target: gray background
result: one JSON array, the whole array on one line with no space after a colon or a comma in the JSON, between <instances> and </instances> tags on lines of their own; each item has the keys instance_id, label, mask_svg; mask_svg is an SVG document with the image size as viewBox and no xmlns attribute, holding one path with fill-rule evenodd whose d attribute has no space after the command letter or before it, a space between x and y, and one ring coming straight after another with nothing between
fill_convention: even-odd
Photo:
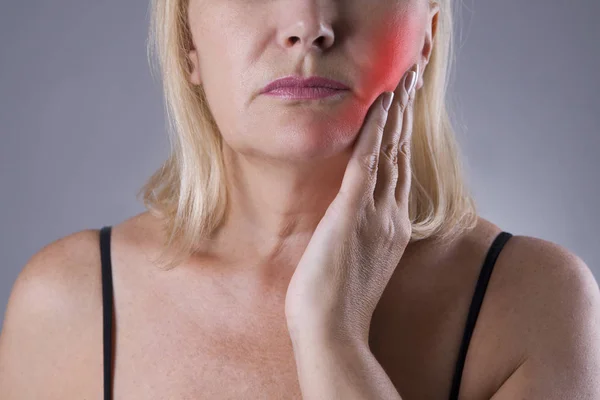
<instances>
[{"instance_id":1,"label":"gray background","mask_svg":"<svg viewBox=\"0 0 600 400\"><path fill-rule=\"evenodd\" d=\"M3 2L0 15L0 307L4 311L14 281L27 260L46 244L72 232L117 223L143 210L143 205L134 198L137 190L166 156L168 148L159 82L152 80L145 53L148 12L147 1L34 0ZM455 124L465 157L466 171L482 216L514 234L538 237L564 245L588 263L598 280L600 269L598 197L599 193L600 149L600 79L600 24L596 21L600 11L599 0L560 1L556 0L464 0L457 16L457 61L450 99L456 104Z\"/></svg>"}]
</instances>

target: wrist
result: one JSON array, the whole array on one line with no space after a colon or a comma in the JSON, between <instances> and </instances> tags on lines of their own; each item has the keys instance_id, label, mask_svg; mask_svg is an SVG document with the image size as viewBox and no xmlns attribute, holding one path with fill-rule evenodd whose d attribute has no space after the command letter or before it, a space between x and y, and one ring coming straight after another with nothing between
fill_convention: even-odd
<instances>
[{"instance_id":1,"label":"wrist","mask_svg":"<svg viewBox=\"0 0 600 400\"><path fill-rule=\"evenodd\" d=\"M361 348L368 347L368 334L365 338L355 334L351 334L348 330L337 328L333 326L325 324L306 324L302 325L296 324L288 324L288 329L293 346L296 348L309 346L323 349L336 351L351 348Z\"/></svg>"}]
</instances>

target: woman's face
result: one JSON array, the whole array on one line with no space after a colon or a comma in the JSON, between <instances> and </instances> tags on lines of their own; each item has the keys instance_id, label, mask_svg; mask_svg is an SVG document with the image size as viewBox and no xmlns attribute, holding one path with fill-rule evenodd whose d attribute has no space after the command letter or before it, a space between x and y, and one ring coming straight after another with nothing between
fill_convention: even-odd
<instances>
[{"instance_id":1,"label":"woman's face","mask_svg":"<svg viewBox=\"0 0 600 400\"><path fill-rule=\"evenodd\" d=\"M427 0L189 0L188 15L194 48L188 55L194 66L190 76L191 83L203 85L210 107L226 143L238 153L281 161L307 161L329 157L346 150L356 137L370 106L384 90L393 91L407 70L418 61L423 72L432 46L425 46L433 15ZM261 89L272 81L289 75L320 76L337 80L346 84L350 89L341 95L317 100L289 100L260 93Z\"/></svg>"}]
</instances>

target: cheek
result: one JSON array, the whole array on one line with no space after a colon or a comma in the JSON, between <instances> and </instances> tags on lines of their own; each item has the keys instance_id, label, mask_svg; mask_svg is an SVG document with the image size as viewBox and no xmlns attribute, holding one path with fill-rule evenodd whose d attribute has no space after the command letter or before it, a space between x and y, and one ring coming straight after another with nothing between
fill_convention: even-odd
<instances>
[{"instance_id":1,"label":"cheek","mask_svg":"<svg viewBox=\"0 0 600 400\"><path fill-rule=\"evenodd\" d=\"M370 75L368 79L373 87L378 89L383 86L388 87L391 79L396 86L405 73L418 59L419 49L423 35L423 28L419 17L415 12L398 14L379 25L371 35L371 43L369 67L364 69Z\"/></svg>"}]
</instances>

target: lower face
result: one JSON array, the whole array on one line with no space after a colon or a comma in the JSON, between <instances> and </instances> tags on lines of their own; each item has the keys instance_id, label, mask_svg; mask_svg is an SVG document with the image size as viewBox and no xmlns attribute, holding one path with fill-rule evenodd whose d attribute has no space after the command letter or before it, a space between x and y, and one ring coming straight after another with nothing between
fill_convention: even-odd
<instances>
[{"instance_id":1,"label":"lower face","mask_svg":"<svg viewBox=\"0 0 600 400\"><path fill-rule=\"evenodd\" d=\"M202 81L208 102L226 143L240 153L290 161L313 160L317 158L327 158L348 150L360 132L369 108L384 90L395 90L404 74L418 59L425 27L426 0L349 0L338 6L340 13L339 26L349 26L348 30L333 31L335 38L330 48L306 56L302 65L304 72L342 79L350 86L350 90L329 92L323 90L283 91L278 94L257 94L263 86L275 79L293 74L300 52L292 45L284 48L280 34L299 35L301 31L292 29L293 23L317 21L315 16L302 13L302 6L281 1L253 2L252 7L241 0L223 2L215 0L198 0L204 7L200 12L197 4L192 0L189 11L192 31L197 48Z\"/></svg>"}]
</instances>

